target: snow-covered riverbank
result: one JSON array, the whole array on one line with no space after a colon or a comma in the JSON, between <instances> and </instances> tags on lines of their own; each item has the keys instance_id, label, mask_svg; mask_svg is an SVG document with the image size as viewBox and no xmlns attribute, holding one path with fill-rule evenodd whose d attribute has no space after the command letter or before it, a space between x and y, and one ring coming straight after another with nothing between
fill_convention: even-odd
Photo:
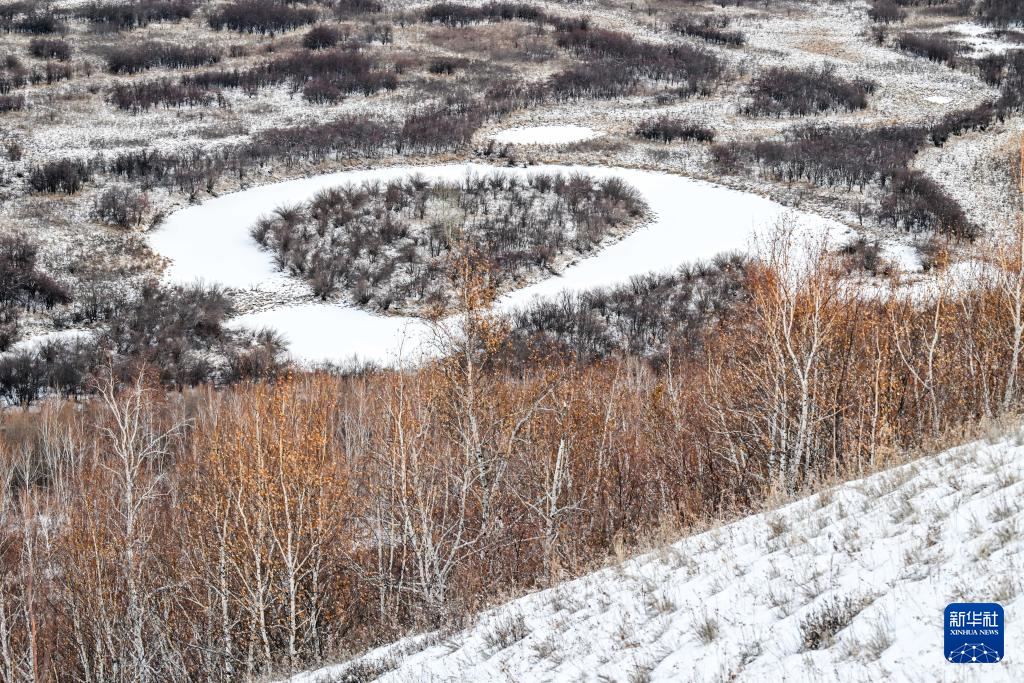
<instances>
[{"instance_id":1,"label":"snow-covered riverbank","mask_svg":"<svg viewBox=\"0 0 1024 683\"><path fill-rule=\"evenodd\" d=\"M305 285L277 269L270 254L260 249L248 232L257 220L280 206L303 202L325 187L375 180L383 181L416 173L434 179L458 180L468 174L506 173L523 174L584 171L597 178L617 176L637 188L648 204L652 218L646 226L595 254L566 267L561 274L504 295L496 305L503 311L529 304L534 299L618 284L644 273L664 271L727 251L747 250L754 235L787 220L810 234L827 234L837 241L851 231L845 226L820 216L794 211L762 197L671 174L626 168L543 166L510 169L469 163L426 167L406 167L340 172L260 187L224 196L174 213L150 238L151 248L171 261L164 278L181 284L200 280L237 289L250 289L268 293L306 290ZM362 360L388 364L417 357L428 349L431 328L419 318L379 315L341 303L315 303L308 298L237 317L232 324L248 327L271 327L285 335L294 358L306 362Z\"/></svg>"}]
</instances>

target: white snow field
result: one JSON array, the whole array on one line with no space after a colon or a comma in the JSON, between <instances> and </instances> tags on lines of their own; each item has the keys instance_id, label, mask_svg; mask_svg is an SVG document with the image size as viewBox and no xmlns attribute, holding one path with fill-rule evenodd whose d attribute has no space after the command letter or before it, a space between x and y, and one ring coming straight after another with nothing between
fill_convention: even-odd
<instances>
[{"instance_id":1,"label":"white snow field","mask_svg":"<svg viewBox=\"0 0 1024 683\"><path fill-rule=\"evenodd\" d=\"M802 234L821 235L823 239L839 240L853 231L845 225L823 217L795 211L764 198L672 174L625 168L544 165L514 169L467 163L425 167L402 167L342 172L264 186L220 197L173 213L150 238L151 248L171 261L164 275L171 282L188 283L198 280L234 288L271 292L300 288L305 295L302 301L236 317L231 324L254 328L271 327L285 335L293 358L307 363L361 361L392 364L412 359L429 350L424 343L432 337L431 327L420 318L380 315L343 304L316 302L305 285L276 269L271 254L260 249L248 231L258 219L282 205L300 203L326 187L369 180L386 180L415 173L434 179L459 179L471 174L509 173L523 174L585 171L595 178L618 176L640 190L651 211L651 220L632 234L565 268L562 273L505 295L496 303L500 311L526 305L533 299L617 284L639 274L671 270L685 263L708 258L729 250L747 250L755 234L790 219Z\"/></svg>"},{"instance_id":2,"label":"white snow field","mask_svg":"<svg viewBox=\"0 0 1024 683\"><path fill-rule=\"evenodd\" d=\"M370 652L352 662L294 676L289 683L318 683L377 680L395 682L492 681L751 681L755 682L1024 681L1024 630L1020 592L1024 586L1024 449L1020 433L994 443L978 442L828 490L772 512L755 515L545 591L526 596L480 615L472 628L456 633L413 636ZM951 602L998 602L1005 609L1005 659L998 664L970 665L949 663L944 648L944 607ZM816 614L834 616L832 626L811 628Z\"/></svg>"},{"instance_id":3,"label":"white snow field","mask_svg":"<svg viewBox=\"0 0 1024 683\"><path fill-rule=\"evenodd\" d=\"M548 125L546 126L537 126L517 127L504 130L493 135L492 139L499 143L517 145L556 145L567 144L589 140L602 136L604 133L591 128L577 125Z\"/></svg>"}]
</instances>

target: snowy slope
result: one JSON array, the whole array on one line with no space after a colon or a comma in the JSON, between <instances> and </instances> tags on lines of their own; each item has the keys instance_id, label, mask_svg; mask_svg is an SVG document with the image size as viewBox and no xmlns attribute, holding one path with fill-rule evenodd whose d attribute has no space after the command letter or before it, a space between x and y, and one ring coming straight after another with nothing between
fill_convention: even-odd
<instances>
[{"instance_id":1,"label":"snowy slope","mask_svg":"<svg viewBox=\"0 0 1024 683\"><path fill-rule=\"evenodd\" d=\"M386 681L946 681L1024 681L1024 631L1020 593L1024 583L1024 513L1024 449L1021 434L993 444L975 443L807 498L776 511L747 518L564 585L520 599L481 615L474 627L454 635L420 635L374 651L353 662L294 677L290 683L380 679ZM943 610L949 602L1000 602L1006 611L1006 659L998 664L960 666L943 659ZM812 615L836 615L837 630L804 628ZM805 645L805 632L819 635L819 648Z\"/></svg>"}]
</instances>

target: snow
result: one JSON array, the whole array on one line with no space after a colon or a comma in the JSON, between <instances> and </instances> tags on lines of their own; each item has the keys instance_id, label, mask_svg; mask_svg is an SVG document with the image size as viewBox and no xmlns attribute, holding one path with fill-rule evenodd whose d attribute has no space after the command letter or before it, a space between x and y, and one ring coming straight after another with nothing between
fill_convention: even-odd
<instances>
[{"instance_id":1,"label":"snow","mask_svg":"<svg viewBox=\"0 0 1024 683\"><path fill-rule=\"evenodd\" d=\"M308 291L304 285L277 270L270 254L260 249L248 232L257 219L281 205L300 203L326 187L372 179L385 180L418 172L429 178L453 180L472 174L506 173L523 174L585 171L595 178L618 176L639 190L648 204L653 218L643 228L568 267L560 274L508 294L495 304L504 312L531 303L534 299L622 283L639 274L668 270L727 251L748 249L754 235L790 219L799 230L838 241L853 232L839 222L788 209L763 197L672 174L625 168L544 165L521 169L498 168L479 164L453 164L444 166L408 167L341 172L260 187L221 197L174 213L149 240L155 251L172 260L164 276L171 282L188 283L197 280L276 294L295 287ZM234 326L276 329L286 337L290 352L297 360L312 363L358 360L387 364L412 359L426 351L431 328L420 319L396 316L386 317L337 303L312 303L308 294L302 301L240 316L233 321Z\"/></svg>"},{"instance_id":2,"label":"snow","mask_svg":"<svg viewBox=\"0 0 1024 683\"><path fill-rule=\"evenodd\" d=\"M972 56L978 57L996 54L1002 54L1008 51L1022 48L1019 44L1000 39L994 29L972 22L964 22L953 25L950 29L957 38L970 45L974 52Z\"/></svg>"},{"instance_id":3,"label":"snow","mask_svg":"<svg viewBox=\"0 0 1024 683\"><path fill-rule=\"evenodd\" d=\"M605 134L592 128L575 125L551 125L543 126L517 127L501 131L491 136L495 141L502 144L525 145L555 145L573 143L592 139Z\"/></svg>"},{"instance_id":4,"label":"snow","mask_svg":"<svg viewBox=\"0 0 1024 683\"><path fill-rule=\"evenodd\" d=\"M1024 513L1024 450L1021 432L993 442L977 442L820 493L790 505L687 538L655 552L491 609L463 632L417 635L371 651L355 661L294 676L289 683L355 680L408 681L720 681L1024 681L1024 627L1021 623ZM970 666L948 663L943 648L943 609L951 602L999 602L1005 609L1006 656L1002 663ZM846 597L857 606L818 650L804 646L802 623Z\"/></svg>"},{"instance_id":5,"label":"snow","mask_svg":"<svg viewBox=\"0 0 1024 683\"><path fill-rule=\"evenodd\" d=\"M83 341L89 340L95 335L94 331L83 329L71 328L69 329L53 331L32 335L18 341L12 346L12 350L17 351L28 351L36 349L47 343L62 341L66 342Z\"/></svg>"},{"instance_id":6,"label":"snow","mask_svg":"<svg viewBox=\"0 0 1024 683\"><path fill-rule=\"evenodd\" d=\"M948 104L952 102L952 98L944 96L931 96L924 98L926 102L942 105Z\"/></svg>"}]
</instances>

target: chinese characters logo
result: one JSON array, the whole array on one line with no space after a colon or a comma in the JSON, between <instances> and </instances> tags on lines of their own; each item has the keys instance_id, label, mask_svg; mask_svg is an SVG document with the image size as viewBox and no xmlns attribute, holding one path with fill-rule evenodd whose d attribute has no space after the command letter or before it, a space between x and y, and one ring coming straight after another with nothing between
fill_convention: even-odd
<instances>
[{"instance_id":1,"label":"chinese characters logo","mask_svg":"<svg viewBox=\"0 0 1024 683\"><path fill-rule=\"evenodd\" d=\"M950 663L996 663L1001 661L1005 655L1004 648L1005 625L1003 608L995 603L952 603L946 607L944 616L945 626L945 658Z\"/></svg>"}]
</instances>

